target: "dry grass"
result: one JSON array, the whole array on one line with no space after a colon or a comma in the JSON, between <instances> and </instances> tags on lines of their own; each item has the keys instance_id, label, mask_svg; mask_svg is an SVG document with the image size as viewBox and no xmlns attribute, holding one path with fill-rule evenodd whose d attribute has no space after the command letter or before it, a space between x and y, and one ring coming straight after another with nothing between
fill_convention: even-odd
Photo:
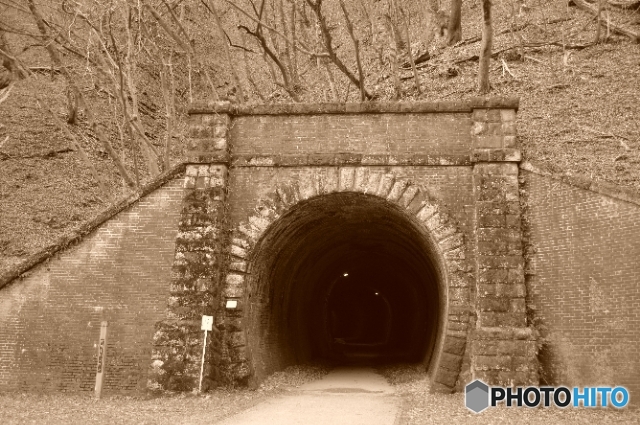
<instances>
[{"instance_id":1,"label":"dry grass","mask_svg":"<svg viewBox=\"0 0 640 425\"><path fill-rule=\"evenodd\" d=\"M412 365L402 365L381 369L383 374L395 388L402 401L402 410L400 423L404 425L433 424L503 424L526 425L542 424L550 425L593 424L640 424L640 410L630 408L618 411L614 409L534 408L507 408L503 406L488 409L478 414L473 413L464 406L464 393L447 394L430 394L429 380L426 374L419 367Z\"/></svg>"}]
</instances>

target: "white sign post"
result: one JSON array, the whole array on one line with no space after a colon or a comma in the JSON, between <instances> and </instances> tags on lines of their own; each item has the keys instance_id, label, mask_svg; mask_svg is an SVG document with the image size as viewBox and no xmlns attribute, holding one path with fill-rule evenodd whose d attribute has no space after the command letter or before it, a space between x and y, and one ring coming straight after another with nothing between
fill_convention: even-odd
<instances>
[{"instance_id":1,"label":"white sign post","mask_svg":"<svg viewBox=\"0 0 640 425\"><path fill-rule=\"evenodd\" d=\"M106 353L107 327L108 323L106 321L102 321L101 324L99 341L98 346L98 351L97 366L96 375L95 394L98 399L101 397L101 393L103 385L104 376L106 360Z\"/></svg>"},{"instance_id":2,"label":"white sign post","mask_svg":"<svg viewBox=\"0 0 640 425\"><path fill-rule=\"evenodd\" d=\"M202 358L200 375L199 386L199 392L202 392L202 385L204 366L205 357L207 340L207 335L208 331L212 331L213 327L213 316L209 316L203 315L202 318L202 322L201 329L204 330L204 337Z\"/></svg>"}]
</instances>

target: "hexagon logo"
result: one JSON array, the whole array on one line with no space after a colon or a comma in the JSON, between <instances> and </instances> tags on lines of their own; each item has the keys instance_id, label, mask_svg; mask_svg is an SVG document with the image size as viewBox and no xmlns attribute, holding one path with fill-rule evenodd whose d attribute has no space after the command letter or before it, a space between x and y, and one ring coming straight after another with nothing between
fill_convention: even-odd
<instances>
[{"instance_id":1,"label":"hexagon logo","mask_svg":"<svg viewBox=\"0 0 640 425\"><path fill-rule=\"evenodd\" d=\"M489 405L489 386L482 381L477 379L465 386L465 404L467 408L476 413L479 413L485 410Z\"/></svg>"}]
</instances>

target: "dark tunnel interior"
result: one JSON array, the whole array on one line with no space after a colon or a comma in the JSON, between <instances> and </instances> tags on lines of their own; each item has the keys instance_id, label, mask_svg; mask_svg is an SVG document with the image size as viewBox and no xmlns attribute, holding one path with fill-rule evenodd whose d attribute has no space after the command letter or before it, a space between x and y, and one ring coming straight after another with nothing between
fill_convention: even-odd
<instances>
[{"instance_id":1,"label":"dark tunnel interior","mask_svg":"<svg viewBox=\"0 0 640 425\"><path fill-rule=\"evenodd\" d=\"M437 340L443 308L442 294L439 285L441 274L433 248L420 226L398 206L378 197L356 193L337 193L313 198L299 204L272 224L257 245L251 260L249 288L248 339L255 376L259 378L290 365L320 360L349 364L398 361L429 362Z\"/></svg>"}]
</instances>

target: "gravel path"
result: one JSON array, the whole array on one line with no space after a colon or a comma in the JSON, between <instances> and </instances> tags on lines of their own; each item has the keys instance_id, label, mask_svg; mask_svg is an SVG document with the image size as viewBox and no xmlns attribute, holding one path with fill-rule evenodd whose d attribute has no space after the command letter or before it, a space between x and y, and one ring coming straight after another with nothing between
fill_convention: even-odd
<instances>
[{"instance_id":1,"label":"gravel path","mask_svg":"<svg viewBox=\"0 0 640 425\"><path fill-rule=\"evenodd\" d=\"M270 399L234 416L228 418L220 425L292 425L296 424L315 425L329 424L334 425L393 425L399 412L398 400L395 396L393 387L379 374L369 368L344 368L335 369L322 379L303 385L296 390Z\"/></svg>"}]
</instances>

